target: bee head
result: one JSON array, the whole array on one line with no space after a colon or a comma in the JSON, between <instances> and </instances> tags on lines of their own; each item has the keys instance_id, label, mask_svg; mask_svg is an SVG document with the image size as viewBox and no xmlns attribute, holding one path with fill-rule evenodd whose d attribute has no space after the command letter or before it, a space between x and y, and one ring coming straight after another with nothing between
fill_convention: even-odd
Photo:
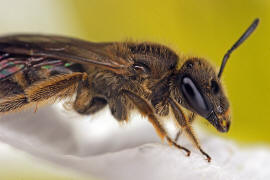
<instances>
[{"instance_id":1,"label":"bee head","mask_svg":"<svg viewBox=\"0 0 270 180\"><path fill-rule=\"evenodd\" d=\"M191 58L186 60L181 69L177 70L174 77L174 82L175 88L171 91L174 98L179 103L188 109L200 115L208 120L218 131L223 132L227 132L229 129L231 120L230 119L230 114L229 103L227 98L225 94L220 80L226 64L232 52L248 38L256 28L259 22L258 18L253 21L253 22L247 29L244 33L233 45L226 53L224 56L218 73L216 73L214 69L206 60L198 58Z\"/></svg>"},{"instance_id":2,"label":"bee head","mask_svg":"<svg viewBox=\"0 0 270 180\"><path fill-rule=\"evenodd\" d=\"M198 58L191 58L186 61L181 68L177 73L175 77L175 84L181 98L181 105L207 119L218 131L223 132L228 132L230 125L229 103L225 94L221 83L214 69L206 60Z\"/></svg>"}]
</instances>

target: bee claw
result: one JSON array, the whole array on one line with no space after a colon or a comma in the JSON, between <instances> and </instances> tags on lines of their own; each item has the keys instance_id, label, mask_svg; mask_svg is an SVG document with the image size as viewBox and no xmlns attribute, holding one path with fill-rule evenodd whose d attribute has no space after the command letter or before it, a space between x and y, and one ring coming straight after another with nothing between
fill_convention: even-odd
<instances>
[{"instance_id":1,"label":"bee claw","mask_svg":"<svg viewBox=\"0 0 270 180\"><path fill-rule=\"evenodd\" d=\"M201 149L200 148L200 152L205 156L206 156L207 161L210 163L211 161L211 157L205 152Z\"/></svg>"},{"instance_id":2,"label":"bee claw","mask_svg":"<svg viewBox=\"0 0 270 180\"><path fill-rule=\"evenodd\" d=\"M186 150L187 153L188 158L189 157L191 153L189 150L187 152Z\"/></svg>"},{"instance_id":3,"label":"bee claw","mask_svg":"<svg viewBox=\"0 0 270 180\"><path fill-rule=\"evenodd\" d=\"M184 147L179 145L174 141L172 140L168 137L166 137L166 138L169 143L170 144L174 146L179 149L184 150L187 154L185 155L189 157L191 153L191 151Z\"/></svg>"}]
</instances>

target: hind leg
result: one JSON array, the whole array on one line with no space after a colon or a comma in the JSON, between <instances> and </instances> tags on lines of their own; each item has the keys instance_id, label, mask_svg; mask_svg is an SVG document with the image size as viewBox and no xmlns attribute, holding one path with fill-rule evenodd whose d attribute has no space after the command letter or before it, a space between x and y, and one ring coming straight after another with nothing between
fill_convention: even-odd
<instances>
[{"instance_id":1,"label":"hind leg","mask_svg":"<svg viewBox=\"0 0 270 180\"><path fill-rule=\"evenodd\" d=\"M73 73L71 74L67 74L54 76L46 80L38 82L30 86L24 90L24 93L7 97L0 100L0 113L4 113L13 111L17 111L28 107L34 104L43 104L49 101L54 102L58 100L70 97L76 92L79 82L84 81L87 77L87 75L83 73Z\"/></svg>"}]
</instances>

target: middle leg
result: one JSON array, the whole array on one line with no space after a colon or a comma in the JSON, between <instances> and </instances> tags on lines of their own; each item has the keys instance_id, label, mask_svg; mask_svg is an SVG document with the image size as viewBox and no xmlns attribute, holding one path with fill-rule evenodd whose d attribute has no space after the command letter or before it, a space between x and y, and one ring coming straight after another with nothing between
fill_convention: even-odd
<instances>
[{"instance_id":1,"label":"middle leg","mask_svg":"<svg viewBox=\"0 0 270 180\"><path fill-rule=\"evenodd\" d=\"M107 105L107 101L104 98L95 96L95 94L90 86L88 82L81 82L78 86L78 88L76 98L73 104L73 108L79 113L85 115L93 114L97 112L103 108Z\"/></svg>"},{"instance_id":2,"label":"middle leg","mask_svg":"<svg viewBox=\"0 0 270 180\"><path fill-rule=\"evenodd\" d=\"M196 114L192 112L192 113L189 114L188 119L189 123L191 124L194 120L196 116ZM179 138L182 133L183 132L179 129L174 140L176 141L174 142L177 142Z\"/></svg>"}]
</instances>

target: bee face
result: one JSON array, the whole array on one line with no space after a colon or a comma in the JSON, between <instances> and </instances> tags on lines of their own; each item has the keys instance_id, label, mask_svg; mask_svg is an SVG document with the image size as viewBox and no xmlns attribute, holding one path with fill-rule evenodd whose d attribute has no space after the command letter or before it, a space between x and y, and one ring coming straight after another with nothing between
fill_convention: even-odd
<instances>
[{"instance_id":1,"label":"bee face","mask_svg":"<svg viewBox=\"0 0 270 180\"><path fill-rule=\"evenodd\" d=\"M186 61L176 75L176 86L179 92L180 97L182 97L182 105L188 109L194 112L207 119L218 131L223 132L228 132L230 125L229 103L225 94L221 83L213 67L205 60L197 58L193 58Z\"/></svg>"}]
</instances>

